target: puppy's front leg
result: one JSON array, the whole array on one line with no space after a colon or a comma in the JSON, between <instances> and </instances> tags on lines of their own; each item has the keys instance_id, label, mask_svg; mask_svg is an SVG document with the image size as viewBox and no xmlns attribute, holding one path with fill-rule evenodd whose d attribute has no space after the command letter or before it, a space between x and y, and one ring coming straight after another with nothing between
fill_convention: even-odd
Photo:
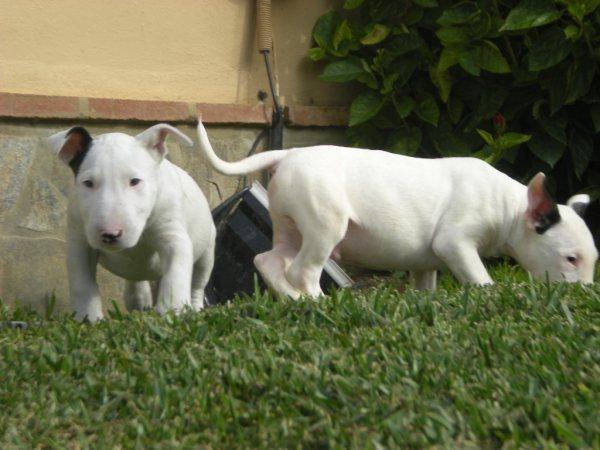
<instances>
[{"instance_id":1,"label":"puppy's front leg","mask_svg":"<svg viewBox=\"0 0 600 450\"><path fill-rule=\"evenodd\" d=\"M494 284L486 269L478 253L476 246L470 242L453 239L446 239L439 237L434 242L434 251L439 258L442 259L447 266L461 283L471 283L481 285Z\"/></svg>"},{"instance_id":2,"label":"puppy's front leg","mask_svg":"<svg viewBox=\"0 0 600 450\"><path fill-rule=\"evenodd\" d=\"M67 247L67 264L70 294L70 298L72 309L75 313L76 320L82 321L86 319L91 322L97 321L103 318L101 299L96 279L97 253L89 246L84 238L79 238L73 237L68 240Z\"/></svg>"},{"instance_id":3,"label":"puppy's front leg","mask_svg":"<svg viewBox=\"0 0 600 450\"><path fill-rule=\"evenodd\" d=\"M433 291L436 290L437 280L437 272L434 270L427 271L410 271L410 280L413 287L417 290L421 291L425 290L429 290Z\"/></svg>"},{"instance_id":4,"label":"puppy's front leg","mask_svg":"<svg viewBox=\"0 0 600 450\"><path fill-rule=\"evenodd\" d=\"M191 285L193 265L193 249L191 240L184 232L176 232L163 235L160 240L158 252L160 257L162 274L158 291L156 309L159 314L163 314L170 310L178 312L182 310L184 306L191 306Z\"/></svg>"}]
</instances>

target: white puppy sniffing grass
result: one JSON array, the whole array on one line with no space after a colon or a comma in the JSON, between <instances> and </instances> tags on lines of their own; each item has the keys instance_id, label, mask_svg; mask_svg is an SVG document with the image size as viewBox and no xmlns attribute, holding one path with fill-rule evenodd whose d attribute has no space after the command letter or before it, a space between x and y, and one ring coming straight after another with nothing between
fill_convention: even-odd
<instances>
[{"instance_id":1,"label":"white puppy sniffing grass","mask_svg":"<svg viewBox=\"0 0 600 450\"><path fill-rule=\"evenodd\" d=\"M589 203L589 196L577 195L568 200L568 206L558 205L550 198L544 186L545 175L539 172L526 187L480 160L473 158L420 159L365 149L323 146L270 151L252 156L237 162L224 162L215 154L203 125L198 122L198 135L201 149L215 170L227 175L243 175L260 170L271 170L273 175L268 188L270 214L273 224L273 250L255 256L255 265L267 284L277 292L295 298L302 294L321 295L319 280L324 264L329 257L361 267L384 270L410 270L417 289L436 289L436 270L447 266L462 283L491 284L492 280L480 258L498 255L510 255L534 276L566 281L592 283L598 254L591 233L579 214Z\"/></svg>"},{"instance_id":2,"label":"white puppy sniffing grass","mask_svg":"<svg viewBox=\"0 0 600 450\"><path fill-rule=\"evenodd\" d=\"M204 290L213 267L215 238L216 234L208 203L195 181L184 171L164 158L167 152L165 141L169 133L191 147L192 141L177 129L165 124L158 124L133 137L122 133L106 133L93 138L83 127L75 127L51 136L48 142L54 153L72 169L75 179L75 185L69 200L67 237L68 251L67 262L71 303L77 319L95 321L102 318L101 301L95 276L97 263L126 280L124 300L129 310L150 308L154 303L159 314L170 310L179 311L187 306L195 310L203 308ZM153 301L149 280L159 280L157 296Z\"/></svg>"}]
</instances>

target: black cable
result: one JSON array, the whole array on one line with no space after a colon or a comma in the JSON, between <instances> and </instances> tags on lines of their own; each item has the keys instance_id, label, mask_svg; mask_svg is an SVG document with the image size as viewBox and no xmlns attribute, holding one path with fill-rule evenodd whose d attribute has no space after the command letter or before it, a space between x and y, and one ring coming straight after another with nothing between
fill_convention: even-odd
<instances>
[{"instance_id":1,"label":"black cable","mask_svg":"<svg viewBox=\"0 0 600 450\"><path fill-rule=\"evenodd\" d=\"M269 57L270 52L268 50L264 50L260 52L263 54L268 78L269 85L275 109L275 111L279 117L282 115L281 107L280 107L277 94L276 95L274 84L272 72L270 64Z\"/></svg>"},{"instance_id":2,"label":"black cable","mask_svg":"<svg viewBox=\"0 0 600 450\"><path fill-rule=\"evenodd\" d=\"M247 158L255 153L260 143L266 136L270 129L271 128L263 128L260 132L255 139L249 152ZM248 176L244 175L240 180L237 187L236 192L243 190L247 185L247 180Z\"/></svg>"},{"instance_id":3,"label":"black cable","mask_svg":"<svg viewBox=\"0 0 600 450\"><path fill-rule=\"evenodd\" d=\"M269 58L270 52L266 50L259 51L263 54L271 95L273 100L274 108L271 126L262 130L257 136L247 156L248 157L256 153L258 147L261 141L265 140L266 134L270 132L270 150L281 149L283 145L282 139L283 131L283 113L276 93L272 71ZM248 175L244 175L241 179L236 190L238 192L245 188L247 184ZM264 179L268 179L268 174L266 174Z\"/></svg>"}]
</instances>

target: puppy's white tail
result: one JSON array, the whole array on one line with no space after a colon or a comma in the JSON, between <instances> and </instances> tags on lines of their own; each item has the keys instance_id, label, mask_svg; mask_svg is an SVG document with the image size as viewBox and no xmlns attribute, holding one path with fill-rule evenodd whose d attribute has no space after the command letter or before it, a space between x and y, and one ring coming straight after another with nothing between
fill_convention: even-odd
<instances>
[{"instance_id":1,"label":"puppy's white tail","mask_svg":"<svg viewBox=\"0 0 600 450\"><path fill-rule=\"evenodd\" d=\"M273 168L278 162L284 158L286 154L286 150L275 150L257 154L236 162L228 162L221 159L217 156L212 147L203 124L199 120L197 130L200 147L202 151L214 169L223 174L228 175L242 175L261 170Z\"/></svg>"}]
</instances>

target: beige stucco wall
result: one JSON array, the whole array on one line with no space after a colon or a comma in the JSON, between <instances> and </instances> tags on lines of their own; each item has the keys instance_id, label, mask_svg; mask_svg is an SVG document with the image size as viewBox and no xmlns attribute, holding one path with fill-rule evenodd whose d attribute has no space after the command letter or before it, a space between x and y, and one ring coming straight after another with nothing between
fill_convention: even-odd
<instances>
[{"instance_id":1,"label":"beige stucco wall","mask_svg":"<svg viewBox=\"0 0 600 450\"><path fill-rule=\"evenodd\" d=\"M246 0L0 0L0 90L5 92L50 95L209 102L216 103L255 103L257 90L268 88L261 54L257 53L255 33L255 1ZM341 6L341 0L273 0L273 11L276 69L281 93L287 104L344 105L349 94L342 87L318 81L319 67L305 57L311 42L311 31L316 18L328 9Z\"/></svg>"}]
</instances>

